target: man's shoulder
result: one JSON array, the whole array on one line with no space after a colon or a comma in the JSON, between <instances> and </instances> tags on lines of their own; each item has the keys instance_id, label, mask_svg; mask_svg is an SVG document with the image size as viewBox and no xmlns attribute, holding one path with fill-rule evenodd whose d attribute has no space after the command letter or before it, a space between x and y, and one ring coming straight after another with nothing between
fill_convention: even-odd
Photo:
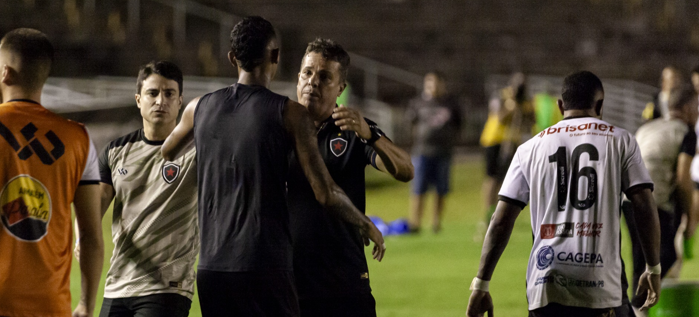
<instances>
[{"instance_id":1,"label":"man's shoulder","mask_svg":"<svg viewBox=\"0 0 699 317\"><path fill-rule=\"evenodd\" d=\"M106 150L110 150L110 149L122 147L126 145L131 143L135 143L143 140L142 134L142 130L138 129L127 134L114 139L108 143Z\"/></svg>"}]
</instances>

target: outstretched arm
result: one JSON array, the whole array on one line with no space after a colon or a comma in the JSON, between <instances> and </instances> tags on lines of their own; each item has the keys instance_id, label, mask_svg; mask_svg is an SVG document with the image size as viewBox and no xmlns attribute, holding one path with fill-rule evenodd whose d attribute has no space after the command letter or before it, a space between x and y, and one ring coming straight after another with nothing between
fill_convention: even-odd
<instances>
[{"instance_id":1,"label":"outstretched arm","mask_svg":"<svg viewBox=\"0 0 699 317\"><path fill-rule=\"evenodd\" d=\"M491 280L495 267L506 247L514 227L515 221L522 209L517 205L501 200L497 205L496 209L492 217L484 242L481 255L480 265L477 278L487 283ZM466 312L467 316L483 316L484 312L489 312L489 316L493 316L493 306L489 291L477 287L472 293L469 300L469 304Z\"/></svg>"},{"instance_id":2,"label":"outstretched arm","mask_svg":"<svg viewBox=\"0 0 699 317\"><path fill-rule=\"evenodd\" d=\"M332 179L318 150L317 140L313 122L305 108L296 102L289 100L284 109L284 120L285 128L293 138L297 157L306 177L314 192L316 199L325 209L337 215L346 221L358 227L363 235L374 242L373 257L381 262L385 251L385 245L382 235L370 220L358 210L340 187Z\"/></svg>"},{"instance_id":3,"label":"outstretched arm","mask_svg":"<svg viewBox=\"0 0 699 317\"><path fill-rule=\"evenodd\" d=\"M644 234L639 234L639 238L647 266L647 268L659 266L660 261L659 257L660 251L660 233L658 213L655 201L649 188L636 188L626 192L626 195L632 203L634 222L636 226L636 231ZM655 273L648 270L642 274L639 280L639 286L632 304L637 307L642 305L642 309L650 308L656 304L660 293L660 268ZM647 295L643 296L646 291Z\"/></svg>"},{"instance_id":4,"label":"outstretched arm","mask_svg":"<svg viewBox=\"0 0 699 317\"><path fill-rule=\"evenodd\" d=\"M409 154L394 144L387 138L382 136L371 145L378 155L376 159L376 165L381 171L389 174L397 180L404 182L410 181L413 177L413 166ZM372 137L370 127L359 111L340 105L340 107L335 108L332 117L336 120L335 123L342 130L354 131L358 137L368 140Z\"/></svg>"},{"instance_id":5,"label":"outstretched arm","mask_svg":"<svg viewBox=\"0 0 699 317\"><path fill-rule=\"evenodd\" d=\"M171 133L166 139L161 148L161 152L165 160L172 161L176 159L191 149L194 145L193 122L195 110L200 99L199 96L188 103L184 111L180 121Z\"/></svg>"},{"instance_id":6,"label":"outstretched arm","mask_svg":"<svg viewBox=\"0 0 699 317\"><path fill-rule=\"evenodd\" d=\"M74 203L77 226L80 239L79 244L81 251L80 255L81 285L81 294L79 303L72 316L81 317L91 317L95 307L95 300L103 266L104 250L100 211L100 190L98 185L94 184L89 185L81 185L76 189Z\"/></svg>"}]
</instances>

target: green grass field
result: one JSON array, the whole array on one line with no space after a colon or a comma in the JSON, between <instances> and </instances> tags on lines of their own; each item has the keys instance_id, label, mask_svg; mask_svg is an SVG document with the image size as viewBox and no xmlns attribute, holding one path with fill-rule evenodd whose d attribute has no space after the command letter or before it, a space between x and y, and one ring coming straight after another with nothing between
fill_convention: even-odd
<instances>
[{"instance_id":1,"label":"green grass field","mask_svg":"<svg viewBox=\"0 0 699 317\"><path fill-rule=\"evenodd\" d=\"M484 172L480 157L461 159L452 170L452 190L447 203L443 232L434 235L429 229L430 202L428 201L423 233L413 236L394 236L386 238L387 252L383 262L369 261L371 283L377 303L378 316L384 317L399 316L463 316L466 308L469 295L468 287L477 270L482 244L473 240L477 224L483 217L480 190ZM531 245L531 236L528 208L519 217L509 244L498 265L491 283L491 291L497 316L522 316L526 314L525 277L526 265ZM367 169L367 214L379 216L388 221L407 216L409 184L400 183L372 169ZM101 306L105 275L107 271L112 250L110 223L111 209L103 221L105 244L105 263L96 312ZM685 262L680 279L699 279L699 260ZM73 261L71 284L74 307L78 304L80 280L77 262ZM198 300L195 294L189 316L201 316ZM623 254L625 262L630 264L630 248L624 243ZM699 255L699 244L695 244L694 252ZM628 237L624 236L623 241L628 241Z\"/></svg>"}]
</instances>

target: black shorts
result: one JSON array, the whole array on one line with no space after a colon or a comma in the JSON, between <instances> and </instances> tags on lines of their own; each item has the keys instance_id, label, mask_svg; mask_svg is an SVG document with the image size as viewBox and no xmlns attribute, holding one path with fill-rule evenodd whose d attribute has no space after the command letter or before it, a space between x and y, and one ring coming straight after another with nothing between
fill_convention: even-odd
<instances>
[{"instance_id":1,"label":"black shorts","mask_svg":"<svg viewBox=\"0 0 699 317\"><path fill-rule=\"evenodd\" d=\"M299 300L302 317L321 317L325 316L342 317L376 317L376 303L374 297L370 294L365 295L346 297L318 298L305 298Z\"/></svg>"},{"instance_id":2,"label":"black shorts","mask_svg":"<svg viewBox=\"0 0 699 317\"><path fill-rule=\"evenodd\" d=\"M512 158L503 159L501 152L501 145L500 144L488 147L485 147L485 155L486 175L494 178L503 179L506 174L510 164Z\"/></svg>"},{"instance_id":3,"label":"black shorts","mask_svg":"<svg viewBox=\"0 0 699 317\"><path fill-rule=\"evenodd\" d=\"M568 317L616 317L614 308L610 308L596 309L580 307L566 306L555 303L551 303L546 306L529 312L529 317L559 317L563 316Z\"/></svg>"},{"instance_id":4,"label":"black shorts","mask_svg":"<svg viewBox=\"0 0 699 317\"><path fill-rule=\"evenodd\" d=\"M156 294L143 296L122 298L104 298L99 317L129 317L133 316L148 317L185 317L189 315L189 311L191 307L191 300L184 296L172 293L166 294Z\"/></svg>"},{"instance_id":5,"label":"black shorts","mask_svg":"<svg viewBox=\"0 0 699 317\"><path fill-rule=\"evenodd\" d=\"M197 285L200 304L203 317L232 316L241 316L296 317L300 314L297 294L294 285L293 271L247 272L219 272L199 269L197 273Z\"/></svg>"}]
</instances>

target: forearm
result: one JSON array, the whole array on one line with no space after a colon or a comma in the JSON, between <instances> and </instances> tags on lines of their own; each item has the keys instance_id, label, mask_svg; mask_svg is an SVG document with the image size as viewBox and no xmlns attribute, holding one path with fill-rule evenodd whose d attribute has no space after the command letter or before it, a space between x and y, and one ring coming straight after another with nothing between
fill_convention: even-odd
<instances>
[{"instance_id":1,"label":"forearm","mask_svg":"<svg viewBox=\"0 0 699 317\"><path fill-rule=\"evenodd\" d=\"M80 255L81 283L81 294L80 299L81 303L87 307L90 312L94 311L96 297L103 266L104 250L102 235L90 234L89 237L86 235L82 237L79 242L80 248Z\"/></svg>"},{"instance_id":2,"label":"forearm","mask_svg":"<svg viewBox=\"0 0 699 317\"><path fill-rule=\"evenodd\" d=\"M655 202L649 189L643 189L646 193L641 197L637 197L640 195L633 195L629 197L632 203L634 221L638 233L643 233L638 235L643 253L647 264L652 266L657 265L660 261L659 257L660 249L660 232L658 214L657 208Z\"/></svg>"},{"instance_id":3,"label":"forearm","mask_svg":"<svg viewBox=\"0 0 699 317\"><path fill-rule=\"evenodd\" d=\"M677 215L685 214L689 215L691 213L692 203L692 199L693 185L691 179L682 179L678 184L676 192L676 196L677 202L675 211Z\"/></svg>"},{"instance_id":4,"label":"forearm","mask_svg":"<svg viewBox=\"0 0 699 317\"><path fill-rule=\"evenodd\" d=\"M491 280L495 267L506 247L509 241L517 215L521 210L519 208L500 201L494 214L486 235L482 249L480 265L477 277L487 281Z\"/></svg>"},{"instance_id":5,"label":"forearm","mask_svg":"<svg viewBox=\"0 0 699 317\"><path fill-rule=\"evenodd\" d=\"M194 147L194 136L192 130L181 137L176 136L178 135L173 134L166 139L161 148L162 155L164 159L168 161L172 161L180 157L185 153L190 150Z\"/></svg>"},{"instance_id":6,"label":"forearm","mask_svg":"<svg viewBox=\"0 0 699 317\"><path fill-rule=\"evenodd\" d=\"M360 211L355 206L343 190L335 184L330 185L325 200L317 196L318 200L324 208L326 210L332 213L341 219L361 229L366 228L371 221Z\"/></svg>"},{"instance_id":7,"label":"forearm","mask_svg":"<svg viewBox=\"0 0 699 317\"><path fill-rule=\"evenodd\" d=\"M385 171L397 180L404 182L407 182L413 179L414 169L409 154L384 137L380 137L372 146L379 157ZM378 169L382 169L380 165Z\"/></svg>"}]
</instances>

